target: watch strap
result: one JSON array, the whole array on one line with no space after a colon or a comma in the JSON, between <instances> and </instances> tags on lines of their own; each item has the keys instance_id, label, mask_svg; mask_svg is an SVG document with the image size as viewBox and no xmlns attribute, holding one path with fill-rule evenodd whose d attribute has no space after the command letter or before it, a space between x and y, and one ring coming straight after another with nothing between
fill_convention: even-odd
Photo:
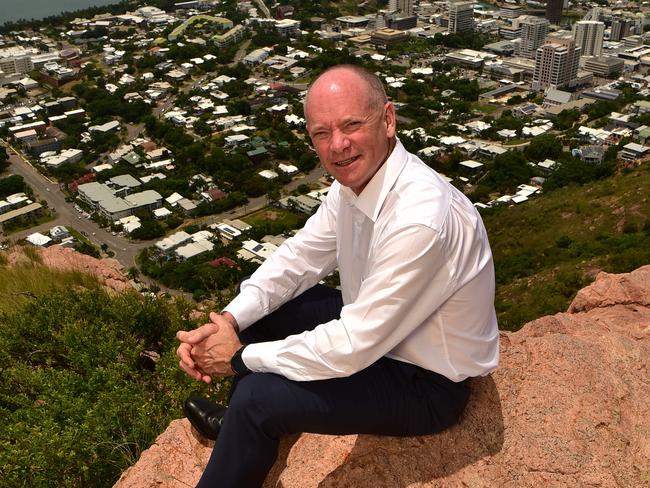
<instances>
[{"instance_id":1,"label":"watch strap","mask_svg":"<svg viewBox=\"0 0 650 488\"><path fill-rule=\"evenodd\" d=\"M231 368L236 376L242 376L247 374L252 371L247 367L242 358L242 353L246 346L247 345L242 345L235 353L232 357L230 362Z\"/></svg>"}]
</instances>

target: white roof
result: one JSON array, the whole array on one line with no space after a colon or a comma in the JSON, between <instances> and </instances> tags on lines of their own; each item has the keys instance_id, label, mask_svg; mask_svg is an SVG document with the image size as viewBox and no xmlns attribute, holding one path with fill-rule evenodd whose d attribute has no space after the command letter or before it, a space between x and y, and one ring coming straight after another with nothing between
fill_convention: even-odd
<instances>
[{"instance_id":1,"label":"white roof","mask_svg":"<svg viewBox=\"0 0 650 488\"><path fill-rule=\"evenodd\" d=\"M273 179L278 177L278 175L275 171L269 170L263 170L258 173L258 174L263 177L267 179Z\"/></svg>"},{"instance_id":2,"label":"white roof","mask_svg":"<svg viewBox=\"0 0 650 488\"><path fill-rule=\"evenodd\" d=\"M636 152L642 153L648 151L650 148L647 147L636 143L629 143L624 146L624 149Z\"/></svg>"},{"instance_id":3,"label":"white roof","mask_svg":"<svg viewBox=\"0 0 650 488\"><path fill-rule=\"evenodd\" d=\"M511 201L518 204L528 200L528 197L526 196L521 195L517 195L513 197L512 196Z\"/></svg>"},{"instance_id":4,"label":"white roof","mask_svg":"<svg viewBox=\"0 0 650 488\"><path fill-rule=\"evenodd\" d=\"M297 167L293 165L289 165L281 163L277 167L282 171L286 173L294 173L298 171Z\"/></svg>"},{"instance_id":5,"label":"white roof","mask_svg":"<svg viewBox=\"0 0 650 488\"><path fill-rule=\"evenodd\" d=\"M176 192L174 193L165 199L170 205L174 206L178 201L183 199L184 197L178 193Z\"/></svg>"},{"instance_id":6,"label":"white roof","mask_svg":"<svg viewBox=\"0 0 650 488\"><path fill-rule=\"evenodd\" d=\"M269 257L278 247L274 245L269 243L260 243L254 240L248 240L243 242L242 247L246 250L257 256L261 257L265 259Z\"/></svg>"},{"instance_id":7,"label":"white roof","mask_svg":"<svg viewBox=\"0 0 650 488\"><path fill-rule=\"evenodd\" d=\"M214 248L214 244L211 242L206 240L202 240L197 242L192 242L188 244L178 248L175 253L179 258L186 259L193 257L202 253L210 251Z\"/></svg>"},{"instance_id":8,"label":"white roof","mask_svg":"<svg viewBox=\"0 0 650 488\"><path fill-rule=\"evenodd\" d=\"M134 221L123 224L123 230L128 233L130 234L131 233L142 226L140 221Z\"/></svg>"},{"instance_id":9,"label":"white roof","mask_svg":"<svg viewBox=\"0 0 650 488\"><path fill-rule=\"evenodd\" d=\"M217 224L216 225L217 229L223 234L224 234L230 237L237 237L241 235L241 231L230 225L223 223L219 223Z\"/></svg>"},{"instance_id":10,"label":"white roof","mask_svg":"<svg viewBox=\"0 0 650 488\"><path fill-rule=\"evenodd\" d=\"M32 244L36 246L41 246L41 247L45 246L51 242L52 240L51 238L47 236L37 232L27 236L26 240Z\"/></svg>"},{"instance_id":11,"label":"white roof","mask_svg":"<svg viewBox=\"0 0 650 488\"><path fill-rule=\"evenodd\" d=\"M97 165L92 168L93 172L98 173L102 171L112 169L113 166L110 164L106 163L106 164Z\"/></svg>"},{"instance_id":12,"label":"white roof","mask_svg":"<svg viewBox=\"0 0 650 488\"><path fill-rule=\"evenodd\" d=\"M451 146L460 144L466 141L462 137L456 136L446 136L441 138L440 139L440 143L444 145Z\"/></svg>"},{"instance_id":13,"label":"white roof","mask_svg":"<svg viewBox=\"0 0 650 488\"><path fill-rule=\"evenodd\" d=\"M166 251L191 240L191 236L187 233L183 231L179 231L157 242L156 242L155 246L161 250Z\"/></svg>"},{"instance_id":14,"label":"white roof","mask_svg":"<svg viewBox=\"0 0 650 488\"><path fill-rule=\"evenodd\" d=\"M479 168L485 165L484 164L476 161L474 160L468 160L458 163L461 165L471 169L478 168Z\"/></svg>"},{"instance_id":15,"label":"white roof","mask_svg":"<svg viewBox=\"0 0 650 488\"><path fill-rule=\"evenodd\" d=\"M214 235L212 232L204 230L205 231L199 231L191 235L193 241L196 242L208 240L214 237Z\"/></svg>"},{"instance_id":16,"label":"white roof","mask_svg":"<svg viewBox=\"0 0 650 488\"><path fill-rule=\"evenodd\" d=\"M164 207L160 207L162 208L155 209L153 212L155 217L159 218L161 217L165 217L172 214L172 212L166 208Z\"/></svg>"}]
</instances>

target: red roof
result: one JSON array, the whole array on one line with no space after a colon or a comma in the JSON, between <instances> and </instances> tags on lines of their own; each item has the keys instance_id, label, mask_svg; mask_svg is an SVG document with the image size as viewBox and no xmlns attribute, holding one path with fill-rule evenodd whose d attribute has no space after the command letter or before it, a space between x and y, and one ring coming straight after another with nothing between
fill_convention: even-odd
<instances>
[{"instance_id":1,"label":"red roof","mask_svg":"<svg viewBox=\"0 0 650 488\"><path fill-rule=\"evenodd\" d=\"M215 268L222 266L226 266L230 268L234 268L238 265L231 259L227 257L221 257L217 258L209 262L210 266L214 267Z\"/></svg>"}]
</instances>

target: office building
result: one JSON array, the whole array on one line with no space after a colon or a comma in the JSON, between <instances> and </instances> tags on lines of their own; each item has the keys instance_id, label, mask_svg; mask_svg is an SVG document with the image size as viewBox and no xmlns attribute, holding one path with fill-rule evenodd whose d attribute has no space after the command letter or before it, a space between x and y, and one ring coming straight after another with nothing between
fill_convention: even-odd
<instances>
[{"instance_id":1,"label":"office building","mask_svg":"<svg viewBox=\"0 0 650 488\"><path fill-rule=\"evenodd\" d=\"M565 37L548 37L543 45L537 49L534 68L532 89L542 91L548 88L569 88L575 86L577 82L577 74L581 49L575 45L575 41L571 38Z\"/></svg>"},{"instance_id":2,"label":"office building","mask_svg":"<svg viewBox=\"0 0 650 488\"><path fill-rule=\"evenodd\" d=\"M0 49L0 69L5 75L18 74L23 74L35 69L31 58L39 52L33 48L25 48L21 46L11 46L13 47L3 48Z\"/></svg>"},{"instance_id":3,"label":"office building","mask_svg":"<svg viewBox=\"0 0 650 488\"><path fill-rule=\"evenodd\" d=\"M563 10L564 0L547 0L546 7L546 18L551 24L560 25Z\"/></svg>"},{"instance_id":4,"label":"office building","mask_svg":"<svg viewBox=\"0 0 650 488\"><path fill-rule=\"evenodd\" d=\"M395 44L400 43L404 41L408 38L408 34L406 32L387 28L383 28L385 29L378 30L372 33L370 42L375 46L380 47L387 48Z\"/></svg>"},{"instance_id":5,"label":"office building","mask_svg":"<svg viewBox=\"0 0 650 488\"><path fill-rule=\"evenodd\" d=\"M619 41L624 38L630 35L631 33L632 22L627 19L612 19L610 39L612 41Z\"/></svg>"},{"instance_id":6,"label":"office building","mask_svg":"<svg viewBox=\"0 0 650 488\"><path fill-rule=\"evenodd\" d=\"M578 21L573 28L573 37L576 43L581 49L581 56L599 56L602 54L602 50L605 26L604 22L592 21Z\"/></svg>"},{"instance_id":7,"label":"office building","mask_svg":"<svg viewBox=\"0 0 650 488\"><path fill-rule=\"evenodd\" d=\"M585 71L591 72L596 76L608 78L616 77L623 71L624 65L624 60L620 58L611 56L595 56L587 59L584 66Z\"/></svg>"},{"instance_id":8,"label":"office building","mask_svg":"<svg viewBox=\"0 0 650 488\"><path fill-rule=\"evenodd\" d=\"M413 0L389 0L388 7L388 11L396 11L402 16L413 16L414 14L413 4Z\"/></svg>"},{"instance_id":9,"label":"office building","mask_svg":"<svg viewBox=\"0 0 650 488\"><path fill-rule=\"evenodd\" d=\"M529 16L525 16L519 19L518 23L521 30L521 42L519 45L519 53L521 56L530 58L534 57L537 50L543 43L549 32L549 20L539 17Z\"/></svg>"},{"instance_id":10,"label":"office building","mask_svg":"<svg viewBox=\"0 0 650 488\"><path fill-rule=\"evenodd\" d=\"M525 11L524 7L520 5L514 4L501 4L499 12L499 17L504 18L514 19L519 17L523 15Z\"/></svg>"},{"instance_id":11,"label":"office building","mask_svg":"<svg viewBox=\"0 0 650 488\"><path fill-rule=\"evenodd\" d=\"M473 16L474 12L474 1L462 1L458 2L450 1L448 3L449 16L448 29L448 33L457 33L469 31L474 31L474 20Z\"/></svg>"}]
</instances>

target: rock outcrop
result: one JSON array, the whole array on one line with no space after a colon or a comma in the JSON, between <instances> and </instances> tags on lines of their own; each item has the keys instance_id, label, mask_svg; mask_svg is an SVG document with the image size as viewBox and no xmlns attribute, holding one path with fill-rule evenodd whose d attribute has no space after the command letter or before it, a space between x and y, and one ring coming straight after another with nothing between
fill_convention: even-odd
<instances>
[{"instance_id":1,"label":"rock outcrop","mask_svg":"<svg viewBox=\"0 0 650 488\"><path fill-rule=\"evenodd\" d=\"M425 437L393 438L363 435L329 436L310 434L284 439L281 455L266 482L265 487L301 488L320 487L553 487L650 487L650 265L624 275L599 274L595 282L579 292L568 311L527 323L518 333L501 333L501 366L491 376L472 380L473 397L460 424L443 433ZM212 444L198 437L184 420L176 420L117 482L116 488L177 488L195 485L211 452Z\"/></svg>"},{"instance_id":2,"label":"rock outcrop","mask_svg":"<svg viewBox=\"0 0 650 488\"><path fill-rule=\"evenodd\" d=\"M48 268L69 271L77 271L87 273L97 277L100 283L110 292L119 293L132 287L131 283L122 271L123 267L117 260L111 258L99 259L78 252L72 249L56 245L46 248L37 248L42 264ZM14 247L9 255L9 264L18 263L30 260L23 253L20 247Z\"/></svg>"}]
</instances>

